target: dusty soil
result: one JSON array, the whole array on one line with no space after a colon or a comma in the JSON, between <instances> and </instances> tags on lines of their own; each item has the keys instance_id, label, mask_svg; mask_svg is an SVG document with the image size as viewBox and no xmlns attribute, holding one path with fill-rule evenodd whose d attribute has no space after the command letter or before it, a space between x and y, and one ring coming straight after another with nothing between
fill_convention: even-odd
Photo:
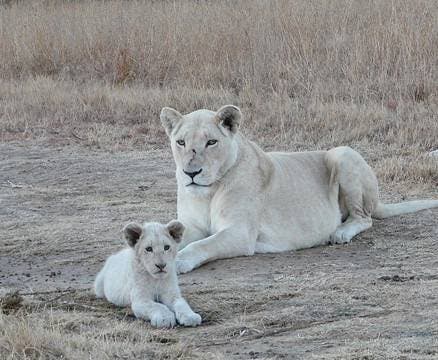
<instances>
[{"instance_id":1,"label":"dusty soil","mask_svg":"<svg viewBox=\"0 0 438 360\"><path fill-rule=\"evenodd\" d=\"M50 357L84 358L84 354L93 354L94 358L212 358L239 359L438 359L438 209L375 222L373 228L357 237L350 245L328 246L293 252L216 261L180 277L182 291L204 320L202 327L155 330L143 321L134 319L128 310L116 308L94 298L89 290L94 277L106 256L122 247L120 229L130 220L168 221L176 215L176 188L173 162L168 149L111 153L77 146L47 146L37 142L0 144L0 285L3 293L18 289L24 301L11 309L3 306L8 325L25 317L29 328L38 327L36 318L50 318L63 338L80 336L85 345L78 347L67 345L56 350L43 346L38 355ZM399 201L404 195L385 191L385 200ZM2 338L0 354L5 354L13 346ZM438 198L438 189L432 190L422 196Z\"/></svg>"}]
</instances>

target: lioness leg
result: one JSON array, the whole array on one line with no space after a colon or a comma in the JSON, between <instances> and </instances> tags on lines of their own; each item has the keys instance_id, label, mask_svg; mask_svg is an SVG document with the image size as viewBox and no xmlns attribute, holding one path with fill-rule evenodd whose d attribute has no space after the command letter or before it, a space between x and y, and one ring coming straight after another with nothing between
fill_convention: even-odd
<instances>
[{"instance_id":1,"label":"lioness leg","mask_svg":"<svg viewBox=\"0 0 438 360\"><path fill-rule=\"evenodd\" d=\"M244 224L236 224L219 231L212 235L202 240L196 241L191 243L178 252L176 264L177 270L179 274L188 272L208 262L219 259L230 258L240 256L248 256L254 254L256 241L256 233L250 229L246 228Z\"/></svg>"},{"instance_id":2,"label":"lioness leg","mask_svg":"<svg viewBox=\"0 0 438 360\"><path fill-rule=\"evenodd\" d=\"M189 222L182 219L181 220L184 224L186 226L181 243L179 245L179 250L183 249L184 248L191 243L205 238L208 237L208 233L205 232L200 229Z\"/></svg>"},{"instance_id":3,"label":"lioness leg","mask_svg":"<svg viewBox=\"0 0 438 360\"><path fill-rule=\"evenodd\" d=\"M339 147L331 150L327 153L326 162L328 167L331 172L330 192L337 195L344 222L330 235L330 243L348 243L356 235L372 226L372 222L371 215L378 202L378 189L377 180L373 171L360 154L348 147Z\"/></svg>"},{"instance_id":4,"label":"lioness leg","mask_svg":"<svg viewBox=\"0 0 438 360\"><path fill-rule=\"evenodd\" d=\"M337 228L335 232L330 235L330 244L341 244L350 242L353 237L358 234L368 229L372 226L372 222L371 218L367 219L353 218L349 217L346 221Z\"/></svg>"}]
</instances>

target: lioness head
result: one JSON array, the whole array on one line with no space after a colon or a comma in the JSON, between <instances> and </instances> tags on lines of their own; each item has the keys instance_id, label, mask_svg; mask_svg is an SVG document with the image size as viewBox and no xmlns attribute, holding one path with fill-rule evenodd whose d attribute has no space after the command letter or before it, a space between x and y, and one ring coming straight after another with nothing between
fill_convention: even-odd
<instances>
[{"instance_id":1,"label":"lioness head","mask_svg":"<svg viewBox=\"0 0 438 360\"><path fill-rule=\"evenodd\" d=\"M175 270L175 260L178 248L178 243L181 241L184 230L184 225L178 221L173 220L166 225L155 223L146 223L142 226L134 222L126 225L123 231L127 244L134 249L137 262L143 266L150 275L156 278L163 278Z\"/></svg>"},{"instance_id":2,"label":"lioness head","mask_svg":"<svg viewBox=\"0 0 438 360\"><path fill-rule=\"evenodd\" d=\"M173 109L166 107L162 109L160 117L163 126L170 139L173 154L177 169L176 174L179 185L190 191L201 193L206 191L222 177L236 161L238 149L235 137L241 117L240 109L231 105L227 105L215 112L208 110L200 110L184 115Z\"/></svg>"}]
</instances>

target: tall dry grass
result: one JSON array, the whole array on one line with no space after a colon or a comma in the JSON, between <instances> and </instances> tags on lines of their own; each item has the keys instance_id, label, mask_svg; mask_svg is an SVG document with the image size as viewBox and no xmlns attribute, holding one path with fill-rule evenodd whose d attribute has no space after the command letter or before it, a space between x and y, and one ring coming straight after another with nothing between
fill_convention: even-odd
<instances>
[{"instance_id":1,"label":"tall dry grass","mask_svg":"<svg viewBox=\"0 0 438 360\"><path fill-rule=\"evenodd\" d=\"M270 93L279 93L292 97L315 97L321 100L336 100L364 103L368 100L411 99L427 100L433 91L436 96L438 45L438 14L436 0L408 1L353 1L339 0L323 2L298 0L257 1L182 1L102 1L90 2L48 1L18 2L2 9L1 16L0 71L3 79L39 75L88 80L102 79L115 84L139 80L147 87L181 85L200 88L229 88L238 94L248 87Z\"/></svg>"},{"instance_id":2,"label":"tall dry grass","mask_svg":"<svg viewBox=\"0 0 438 360\"><path fill-rule=\"evenodd\" d=\"M123 149L148 145L161 146L167 141L157 119L161 106L174 106L184 113L203 107L214 109L226 103L233 103L241 107L245 115L244 132L265 146L291 150L323 148L344 144L356 147L375 165L384 181L424 181L438 184L436 163L421 155L438 147L438 3L434 0L367 1L351 0L198 1L9 1L0 8L0 140L44 137L64 142L75 141L91 145Z\"/></svg>"}]
</instances>

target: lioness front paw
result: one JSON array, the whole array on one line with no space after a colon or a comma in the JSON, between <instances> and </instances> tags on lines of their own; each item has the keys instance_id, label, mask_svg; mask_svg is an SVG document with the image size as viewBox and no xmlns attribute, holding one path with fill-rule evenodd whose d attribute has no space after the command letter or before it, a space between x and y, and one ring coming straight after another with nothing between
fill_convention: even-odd
<instances>
[{"instance_id":1,"label":"lioness front paw","mask_svg":"<svg viewBox=\"0 0 438 360\"><path fill-rule=\"evenodd\" d=\"M160 328L170 328L175 326L176 325L176 321L175 314L169 310L167 311L161 311L153 314L151 317L150 321L152 326Z\"/></svg>"},{"instance_id":2,"label":"lioness front paw","mask_svg":"<svg viewBox=\"0 0 438 360\"><path fill-rule=\"evenodd\" d=\"M177 259L176 262L176 268L177 274L183 274L192 271L195 267L195 266L192 261L188 260Z\"/></svg>"},{"instance_id":3,"label":"lioness front paw","mask_svg":"<svg viewBox=\"0 0 438 360\"><path fill-rule=\"evenodd\" d=\"M193 327L201 324L202 320L201 316L196 313L193 312L189 313L183 313L177 314L177 320L180 325Z\"/></svg>"},{"instance_id":4,"label":"lioness front paw","mask_svg":"<svg viewBox=\"0 0 438 360\"><path fill-rule=\"evenodd\" d=\"M330 235L329 241L328 243L333 245L338 244L346 244L350 242L352 238L341 229L337 229L335 232Z\"/></svg>"}]
</instances>

